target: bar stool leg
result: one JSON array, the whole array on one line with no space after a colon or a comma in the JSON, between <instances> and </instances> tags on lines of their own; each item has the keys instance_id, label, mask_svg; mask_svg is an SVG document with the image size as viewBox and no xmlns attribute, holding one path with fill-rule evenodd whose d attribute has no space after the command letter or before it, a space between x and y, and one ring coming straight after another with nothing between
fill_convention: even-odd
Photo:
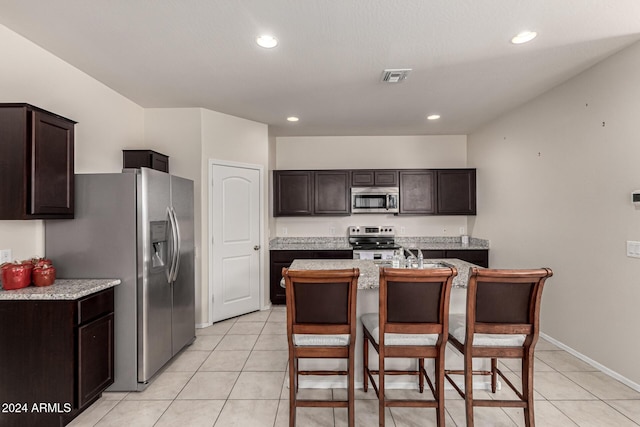
<instances>
[{"instance_id":1,"label":"bar stool leg","mask_svg":"<svg viewBox=\"0 0 640 427\"><path fill-rule=\"evenodd\" d=\"M531 352L526 352L522 360L522 389L524 400L526 400L527 405L524 409L524 413L525 427L535 427L534 416L533 387L533 380L534 370L533 368L534 358Z\"/></svg>"},{"instance_id":2,"label":"bar stool leg","mask_svg":"<svg viewBox=\"0 0 640 427\"><path fill-rule=\"evenodd\" d=\"M366 392L368 391L368 373L369 351L369 340L365 334L363 341L363 391Z\"/></svg>"},{"instance_id":3,"label":"bar stool leg","mask_svg":"<svg viewBox=\"0 0 640 427\"><path fill-rule=\"evenodd\" d=\"M491 358L491 387L492 393L495 393L497 388L497 358Z\"/></svg>"},{"instance_id":4,"label":"bar stool leg","mask_svg":"<svg viewBox=\"0 0 640 427\"><path fill-rule=\"evenodd\" d=\"M424 388L424 363L424 359L419 357L418 361L419 381L419 392L423 394Z\"/></svg>"},{"instance_id":5,"label":"bar stool leg","mask_svg":"<svg viewBox=\"0 0 640 427\"><path fill-rule=\"evenodd\" d=\"M438 403L437 410L437 426L440 427L445 425L445 407L444 384L444 373L445 369L444 362L444 354L441 353L435 360L435 377L436 382L435 387L436 395L435 397Z\"/></svg>"},{"instance_id":6,"label":"bar stool leg","mask_svg":"<svg viewBox=\"0 0 640 427\"><path fill-rule=\"evenodd\" d=\"M354 382L355 378L355 354L354 350L355 346L352 346L349 353L348 368L348 388L347 392L348 396L348 423L349 427L355 427L355 386Z\"/></svg>"},{"instance_id":7,"label":"bar stool leg","mask_svg":"<svg viewBox=\"0 0 640 427\"><path fill-rule=\"evenodd\" d=\"M384 353L382 345L380 345L379 356L379 378L378 382L379 400L379 427L385 427L385 386L384 363Z\"/></svg>"},{"instance_id":8,"label":"bar stool leg","mask_svg":"<svg viewBox=\"0 0 640 427\"><path fill-rule=\"evenodd\" d=\"M467 352L464 358L465 400L466 424L467 427L474 427L473 400L473 364L473 360L472 355Z\"/></svg>"},{"instance_id":9,"label":"bar stool leg","mask_svg":"<svg viewBox=\"0 0 640 427\"><path fill-rule=\"evenodd\" d=\"M296 419L296 409L297 373L297 359L290 352L289 365L289 388L290 400L289 423L289 427L295 427Z\"/></svg>"}]
</instances>

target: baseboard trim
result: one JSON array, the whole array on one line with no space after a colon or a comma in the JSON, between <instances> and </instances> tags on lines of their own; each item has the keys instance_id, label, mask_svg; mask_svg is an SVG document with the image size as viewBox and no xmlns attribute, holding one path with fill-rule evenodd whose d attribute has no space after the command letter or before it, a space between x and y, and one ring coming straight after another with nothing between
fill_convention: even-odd
<instances>
[{"instance_id":1,"label":"baseboard trim","mask_svg":"<svg viewBox=\"0 0 640 427\"><path fill-rule=\"evenodd\" d=\"M546 340L590 365L607 375L617 380L638 392L640 392L640 384L634 382L620 374L597 362L593 360L581 353L544 333L540 332L540 336Z\"/></svg>"}]
</instances>

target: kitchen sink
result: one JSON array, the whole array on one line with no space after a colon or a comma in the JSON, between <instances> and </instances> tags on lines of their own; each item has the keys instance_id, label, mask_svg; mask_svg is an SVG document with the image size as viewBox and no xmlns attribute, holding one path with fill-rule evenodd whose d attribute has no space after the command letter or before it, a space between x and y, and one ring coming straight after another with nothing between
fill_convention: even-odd
<instances>
[{"instance_id":1,"label":"kitchen sink","mask_svg":"<svg viewBox=\"0 0 640 427\"><path fill-rule=\"evenodd\" d=\"M447 268L453 267L450 264L442 262L425 262L423 265L423 269ZM379 262L375 264L381 268L384 267L392 267L392 263L390 262Z\"/></svg>"},{"instance_id":2,"label":"kitchen sink","mask_svg":"<svg viewBox=\"0 0 640 427\"><path fill-rule=\"evenodd\" d=\"M450 264L438 262L432 263L428 262L430 263L425 263L423 264L423 268L427 269L428 268L448 268L452 266Z\"/></svg>"}]
</instances>

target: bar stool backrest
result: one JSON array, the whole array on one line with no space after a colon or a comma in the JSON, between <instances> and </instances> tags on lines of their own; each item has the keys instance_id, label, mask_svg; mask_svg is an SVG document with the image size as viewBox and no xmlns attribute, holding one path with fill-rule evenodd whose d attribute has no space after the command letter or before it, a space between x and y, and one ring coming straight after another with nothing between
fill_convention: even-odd
<instances>
[{"instance_id":1,"label":"bar stool backrest","mask_svg":"<svg viewBox=\"0 0 640 427\"><path fill-rule=\"evenodd\" d=\"M419 270L411 269L396 269L382 268L380 276L380 323L383 330L392 333L440 333L445 330L448 323L448 308L452 279L457 273L454 269L448 268ZM413 324L412 328L402 326L404 324Z\"/></svg>"},{"instance_id":2,"label":"bar stool backrest","mask_svg":"<svg viewBox=\"0 0 640 427\"><path fill-rule=\"evenodd\" d=\"M541 296L545 280L553 274L549 268L521 270L502 270L482 269L473 267L470 272L467 299L467 340L474 338L472 333L497 334L523 334L528 335L527 343L534 344L537 340L539 329L539 320Z\"/></svg>"},{"instance_id":3,"label":"bar stool backrest","mask_svg":"<svg viewBox=\"0 0 640 427\"><path fill-rule=\"evenodd\" d=\"M350 333L351 329L355 329L355 320L357 281L359 274L359 269L329 270L302 270L298 271L283 269L285 280L288 314L287 322L293 334L299 333L312 334L340 334Z\"/></svg>"}]
</instances>

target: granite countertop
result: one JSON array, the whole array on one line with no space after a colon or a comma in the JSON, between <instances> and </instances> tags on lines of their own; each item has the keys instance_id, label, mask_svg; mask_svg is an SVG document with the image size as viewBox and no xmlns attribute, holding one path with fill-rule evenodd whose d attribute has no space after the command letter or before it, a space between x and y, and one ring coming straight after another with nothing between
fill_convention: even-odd
<instances>
[{"instance_id":1,"label":"granite countertop","mask_svg":"<svg viewBox=\"0 0 640 427\"><path fill-rule=\"evenodd\" d=\"M270 240L269 247L270 250L352 250L352 247L349 243L347 238L317 237L279 237Z\"/></svg>"},{"instance_id":2,"label":"granite countertop","mask_svg":"<svg viewBox=\"0 0 640 427\"><path fill-rule=\"evenodd\" d=\"M470 237L469 245L462 245L459 237L396 237L395 241L397 245L407 248L417 248L429 250L484 250L489 249L489 240ZM353 250L346 237L278 237L270 240L269 247L270 250Z\"/></svg>"},{"instance_id":3,"label":"granite countertop","mask_svg":"<svg viewBox=\"0 0 640 427\"><path fill-rule=\"evenodd\" d=\"M30 286L16 290L0 290L0 300L76 300L99 291L113 287L121 283L120 279L58 279L50 286L42 287Z\"/></svg>"},{"instance_id":4,"label":"granite countertop","mask_svg":"<svg viewBox=\"0 0 640 427\"><path fill-rule=\"evenodd\" d=\"M295 259L289 268L292 270L309 270L316 269L318 270L360 268L360 275L358 279L358 289L375 289L379 288L379 266L372 261L368 260L350 260L346 259L334 260L310 259ZM466 288L468 283L469 271L471 267L478 267L477 265L457 259L425 259L425 263L433 262L441 262L449 264L457 269L458 274L453 280L452 287L457 288Z\"/></svg>"}]
</instances>

